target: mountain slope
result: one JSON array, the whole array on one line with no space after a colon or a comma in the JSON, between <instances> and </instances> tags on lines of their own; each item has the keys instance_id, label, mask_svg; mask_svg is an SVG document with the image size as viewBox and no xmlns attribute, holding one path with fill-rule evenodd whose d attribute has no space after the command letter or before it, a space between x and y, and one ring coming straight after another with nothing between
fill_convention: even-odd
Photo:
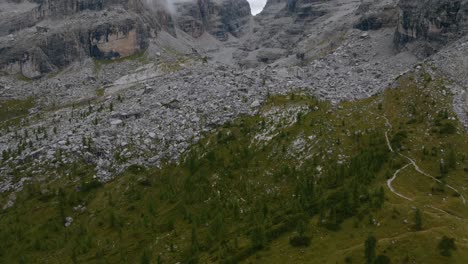
<instances>
[{"instance_id":1,"label":"mountain slope","mask_svg":"<svg viewBox=\"0 0 468 264\"><path fill-rule=\"evenodd\" d=\"M65 262L114 262L141 259L161 260L165 262L185 262L196 259L203 263L260 262L331 263L346 261L361 262L363 255L362 244L370 232L378 238L378 252L387 256L394 262L423 261L427 263L443 263L449 259L438 254L437 243L443 235L455 238L457 249L451 259L464 262L468 211L462 200L466 196L467 161L464 153L468 140L450 108L450 99L443 82L421 69L416 73L400 78L399 87L365 100L333 106L301 94L273 97L253 117L243 117L210 133L185 155L181 163L169 163L156 170L132 166L115 180L103 186L93 179L93 167L84 163L64 164L60 162L46 166L45 175L64 175L46 184L29 184L14 198L15 206L2 212L2 237L1 257L6 260ZM413 158L420 169L455 187L455 191L417 172L401 154ZM298 235L311 238L311 246L300 249L291 246L289 240ZM403 166L407 166L392 183L395 192L410 198L410 203L387 188L387 179ZM414 207L422 211L423 225L421 232L413 229ZM440 163L448 167L441 176ZM390 141L392 152L387 144L386 135ZM13 198L3 195L4 202ZM419 244L418 248L407 246Z\"/></svg>"},{"instance_id":2,"label":"mountain slope","mask_svg":"<svg viewBox=\"0 0 468 264\"><path fill-rule=\"evenodd\" d=\"M296 1L270 0L262 13L252 18L246 0L177 1L173 6L160 1L126 0L113 1L87 0L17 0L0 3L0 241L0 262L10 263L414 263L467 263L468 138L465 130L468 124L465 1L398 0L336 0Z\"/></svg>"}]
</instances>

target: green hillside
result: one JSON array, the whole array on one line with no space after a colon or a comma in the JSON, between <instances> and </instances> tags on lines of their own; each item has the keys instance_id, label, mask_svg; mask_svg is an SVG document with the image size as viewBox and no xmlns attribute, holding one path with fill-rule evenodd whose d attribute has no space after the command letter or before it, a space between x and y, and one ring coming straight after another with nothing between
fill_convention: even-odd
<instances>
[{"instance_id":1,"label":"green hillside","mask_svg":"<svg viewBox=\"0 0 468 264\"><path fill-rule=\"evenodd\" d=\"M17 195L15 207L0 212L0 263L367 263L454 263L468 263L468 194L468 137L451 108L451 99L443 80L435 80L426 73L401 76L398 86L365 100L344 103L334 106L301 93L270 97L255 116L241 117L209 134L201 141L193 145L178 164L167 163L161 168L145 168L134 165L113 181L104 185L93 180L94 168L82 161L72 165L46 164L48 174L62 176L55 180L30 183ZM0 204L5 204L11 194L1 194ZM70 227L64 226L66 217L73 217ZM372 238L376 238L375 253L373 247Z\"/></svg>"}]
</instances>

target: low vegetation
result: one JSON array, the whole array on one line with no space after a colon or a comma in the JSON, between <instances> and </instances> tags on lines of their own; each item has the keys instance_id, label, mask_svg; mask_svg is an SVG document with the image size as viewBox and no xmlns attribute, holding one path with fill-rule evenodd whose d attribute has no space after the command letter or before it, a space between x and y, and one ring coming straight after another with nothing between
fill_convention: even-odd
<instances>
[{"instance_id":1,"label":"low vegetation","mask_svg":"<svg viewBox=\"0 0 468 264\"><path fill-rule=\"evenodd\" d=\"M12 126L19 125L22 119L28 115L30 109L34 107L35 103L33 98L29 98L27 99L18 99L0 100L0 129L8 129Z\"/></svg>"},{"instance_id":2,"label":"low vegetation","mask_svg":"<svg viewBox=\"0 0 468 264\"><path fill-rule=\"evenodd\" d=\"M450 107L450 96L445 96L443 82L411 75L400 79L400 86L368 99L334 106L301 93L271 97L256 116L245 116L219 128L191 147L178 164L168 163L157 169L133 165L113 181L104 185L95 180L93 166L83 161L72 165L49 166L46 172L61 177L53 181L27 184L24 190L17 194L15 206L0 213L0 259L6 263L283 263L443 263L463 263L467 261L468 210L461 197L467 197L468 161L466 155L468 140ZM412 199L407 201L393 193L386 184L393 174L409 162L401 154L412 157L421 169L440 180L434 180L409 167L403 170L393 182L394 190ZM9 200L9 194L1 194L0 205ZM447 186L456 186L455 191Z\"/></svg>"}]
</instances>

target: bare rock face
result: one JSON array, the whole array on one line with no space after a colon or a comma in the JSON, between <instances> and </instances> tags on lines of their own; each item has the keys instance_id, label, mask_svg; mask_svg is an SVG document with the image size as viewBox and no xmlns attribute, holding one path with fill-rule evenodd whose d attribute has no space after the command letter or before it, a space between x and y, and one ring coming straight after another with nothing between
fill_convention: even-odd
<instances>
[{"instance_id":1,"label":"bare rock face","mask_svg":"<svg viewBox=\"0 0 468 264\"><path fill-rule=\"evenodd\" d=\"M77 60L92 57L98 59L109 59L129 56L140 52L148 47L149 37L152 33L149 26L153 21L145 20L143 16L137 14L142 8L138 1L130 0L107 1L101 0L36 0L31 1L6 2L2 5L4 12L0 12L0 18L8 23L0 25L0 70L9 74L21 74L29 78L35 78L64 67ZM19 12L10 12L15 9Z\"/></svg>"},{"instance_id":2,"label":"bare rock face","mask_svg":"<svg viewBox=\"0 0 468 264\"><path fill-rule=\"evenodd\" d=\"M175 27L179 26L184 31L196 38L207 32L215 36L220 40L227 40L229 35L240 36L245 25L249 23L251 17L249 3L245 0L199 0L181 3L176 6L177 12L171 10L160 1L134 0L3 0L0 6L0 72L11 74L20 74L30 78L40 77L46 74L63 68L75 61L90 57L98 59L111 59L124 57L136 54L143 51L149 46L150 38L155 38L160 30L164 30L176 37ZM176 24L173 17L177 18Z\"/></svg>"},{"instance_id":3,"label":"bare rock face","mask_svg":"<svg viewBox=\"0 0 468 264\"><path fill-rule=\"evenodd\" d=\"M199 0L192 2L186 2L177 4L177 18L178 26L185 32L196 38L200 37L205 31L213 35L220 40L223 41L227 40L230 34L236 37L241 36L243 27L250 22L251 12L248 2L244 0L226 0L222 1L212 0Z\"/></svg>"},{"instance_id":4,"label":"bare rock face","mask_svg":"<svg viewBox=\"0 0 468 264\"><path fill-rule=\"evenodd\" d=\"M389 0L377 2L368 0L362 2L357 11L357 13L360 17L357 23L353 27L364 31L373 30L378 30L382 28L389 27L396 27L398 19L397 2L396 0Z\"/></svg>"},{"instance_id":5,"label":"bare rock face","mask_svg":"<svg viewBox=\"0 0 468 264\"><path fill-rule=\"evenodd\" d=\"M416 42L418 53L423 56L427 56L433 54L445 44L462 36L468 31L468 0L400 0L398 5L399 9L399 13L398 24L394 40L395 46L398 48L406 47L408 43Z\"/></svg>"},{"instance_id":6,"label":"bare rock face","mask_svg":"<svg viewBox=\"0 0 468 264\"><path fill-rule=\"evenodd\" d=\"M175 30L179 28L194 38L198 38L205 34L209 34L221 41L226 41L230 38L238 38L249 32L253 22L249 3L245 0L210 0L175 1L168 7L161 2L173 0L14 0L9 0L5 3L0 3L0 20L8 22L0 25L0 72L23 75L29 78L37 78L64 68L76 61L81 61L90 57L97 59L111 59L125 57L144 51L152 42L155 46L166 42L150 41L162 35L161 39L167 36L166 32L176 38L181 31ZM294 25L287 31L299 36L301 32L300 25ZM182 45L186 45L187 41L185 34L180 35ZM281 39L292 44L298 38L290 39L286 37ZM260 56L262 60L270 62L274 56L267 58ZM270 31L263 36L266 41L270 38ZM213 41L212 37L206 41Z\"/></svg>"}]
</instances>

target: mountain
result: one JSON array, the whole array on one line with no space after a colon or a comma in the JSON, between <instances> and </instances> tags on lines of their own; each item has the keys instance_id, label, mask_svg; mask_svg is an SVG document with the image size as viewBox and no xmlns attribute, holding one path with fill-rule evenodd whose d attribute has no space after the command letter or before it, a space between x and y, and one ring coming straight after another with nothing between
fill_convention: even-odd
<instances>
[{"instance_id":1,"label":"mountain","mask_svg":"<svg viewBox=\"0 0 468 264\"><path fill-rule=\"evenodd\" d=\"M403 46L408 43L413 42L417 42L414 51L424 56L427 56L432 54L448 43L465 35L467 30L467 23L468 1L399 1L399 18L398 27L395 36L395 43L397 47Z\"/></svg>"},{"instance_id":2,"label":"mountain","mask_svg":"<svg viewBox=\"0 0 468 264\"><path fill-rule=\"evenodd\" d=\"M455 263L467 263L468 136L468 69L467 0L268 0L262 13L252 17L247 0L5 0L0 3L0 206L0 263Z\"/></svg>"},{"instance_id":3,"label":"mountain","mask_svg":"<svg viewBox=\"0 0 468 264\"><path fill-rule=\"evenodd\" d=\"M150 38L156 37L159 31L164 30L174 35L176 25L194 37L198 37L206 31L221 40L226 40L229 34L237 35L241 34L241 27L249 21L250 9L247 1L207 1L189 2L177 4L177 21L171 15L171 10L167 9L161 4L138 0L116 1L68 1L50 0L48 1L22 1L8 2L3 4L2 20L6 21L0 28L0 35L2 39L0 43L1 69L9 74L15 74L19 73L29 78L39 77L44 74L57 71L84 57L91 57L97 59L110 59L131 56L148 49Z\"/></svg>"}]
</instances>

